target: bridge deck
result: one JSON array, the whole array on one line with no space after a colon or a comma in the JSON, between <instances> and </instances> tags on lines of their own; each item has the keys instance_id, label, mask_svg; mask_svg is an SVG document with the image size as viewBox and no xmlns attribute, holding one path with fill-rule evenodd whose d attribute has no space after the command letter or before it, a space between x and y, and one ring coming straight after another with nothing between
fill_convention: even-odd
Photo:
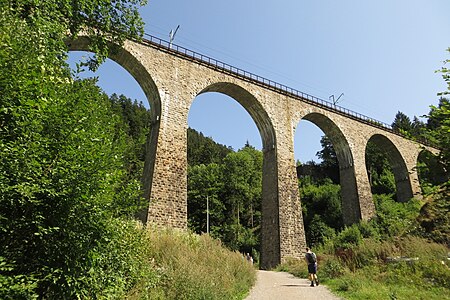
<instances>
[{"instance_id":1,"label":"bridge deck","mask_svg":"<svg viewBox=\"0 0 450 300\"><path fill-rule=\"evenodd\" d=\"M412 139L403 134L388 124L348 109L317 97L297 90L263 77L236 67L178 45L169 42L148 34L144 34L147 38L142 39L141 43L179 57L190 60L223 73L225 73L240 79L256 84L265 88L287 96L345 116L366 124L373 126L400 136L407 139ZM427 141L423 139L417 139L416 141L427 146L436 147L432 145Z\"/></svg>"}]
</instances>

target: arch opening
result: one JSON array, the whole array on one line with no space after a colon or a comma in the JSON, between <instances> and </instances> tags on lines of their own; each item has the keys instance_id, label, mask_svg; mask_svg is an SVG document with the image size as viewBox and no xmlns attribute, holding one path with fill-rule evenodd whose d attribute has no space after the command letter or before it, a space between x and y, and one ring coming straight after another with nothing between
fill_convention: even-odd
<instances>
[{"instance_id":1,"label":"arch opening","mask_svg":"<svg viewBox=\"0 0 450 300\"><path fill-rule=\"evenodd\" d=\"M318 156L322 161L319 163L315 162L305 163L303 171L301 167L297 168L300 179L300 189L304 188L301 177L307 178L312 176L316 178L311 182L307 183L311 189L317 189L321 196L313 195L307 195L310 191L302 191L301 196L302 205L307 212L310 205L309 214L304 212L305 229L307 230L306 235L309 243L320 242L321 238L325 238L324 234L333 234L334 230L338 230L342 228L344 224L351 224L359 221L361 217L352 155L347 141L340 129L333 121L323 114L317 113L311 113L304 116L299 124L306 121L313 124L319 128L323 134L320 141L321 149L317 152ZM296 139L303 133L296 131L295 135Z\"/></svg>"},{"instance_id":2,"label":"arch opening","mask_svg":"<svg viewBox=\"0 0 450 300\"><path fill-rule=\"evenodd\" d=\"M250 136L251 143L257 143L256 147L252 145L241 136L240 145L235 144L236 152L229 150L219 163L210 160L208 165L198 165L194 167L190 164L194 160L187 155L190 162L188 174L188 209L190 216L189 224L195 226L202 231L207 230L205 225L199 224L198 220L203 218L203 224L206 222L206 200L209 201L211 211L209 229L212 234L218 235L234 249L255 254L260 251L260 266L263 268L276 265L280 262L280 248L278 204L278 183L275 133L269 117L262 106L254 96L243 88L235 84L223 82L218 82L210 85L199 92L190 108L189 117L189 125L195 122L190 118L203 114L215 123L222 118L222 131L247 131L240 126L235 127L232 123L243 122L242 118L246 119L243 127L253 127L252 134L260 137L259 142ZM212 116L206 112L196 113L196 107L198 103L212 103L220 101L229 104L219 107L219 116ZM207 174L214 180L208 180L199 174ZM216 205L220 212L214 211L212 205ZM227 107L232 110L229 114L225 111ZM188 143L190 134L199 135L188 131ZM193 206L200 208L200 212L195 210ZM225 138L219 143L226 143ZM199 197L199 191L204 194ZM222 218L223 222L218 221Z\"/></svg>"},{"instance_id":3,"label":"arch opening","mask_svg":"<svg viewBox=\"0 0 450 300\"><path fill-rule=\"evenodd\" d=\"M311 122L304 119L299 122L294 135L294 152L296 159L296 167L298 184L300 197L302 204L302 213L304 225L306 241L310 247L315 247L334 235L336 231L341 230L343 226L341 191L339 171L339 164L337 158L336 153L330 140L318 126Z\"/></svg>"},{"instance_id":4,"label":"arch opening","mask_svg":"<svg viewBox=\"0 0 450 300\"><path fill-rule=\"evenodd\" d=\"M263 151L268 151L274 148L275 144L275 133L269 117L262 106L255 97L243 88L233 83L220 82L212 84L200 91L198 95L201 95L210 92L220 93L228 96L238 102L249 114L255 123L261 136L262 146Z\"/></svg>"},{"instance_id":5,"label":"arch opening","mask_svg":"<svg viewBox=\"0 0 450 300\"><path fill-rule=\"evenodd\" d=\"M396 201L401 202L406 202L413 198L413 194L408 171L406 164L399 151L393 143L386 137L379 134L374 134L368 141L365 153L367 173L373 194L393 194Z\"/></svg>"}]
</instances>

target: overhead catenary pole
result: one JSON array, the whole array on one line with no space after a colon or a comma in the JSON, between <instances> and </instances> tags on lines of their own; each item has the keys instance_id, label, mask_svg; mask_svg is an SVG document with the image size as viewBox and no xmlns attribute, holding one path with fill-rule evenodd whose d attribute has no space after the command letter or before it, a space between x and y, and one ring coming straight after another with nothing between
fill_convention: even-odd
<instances>
[{"instance_id":1,"label":"overhead catenary pole","mask_svg":"<svg viewBox=\"0 0 450 300\"><path fill-rule=\"evenodd\" d=\"M340 99L344 94L345 93L341 93L339 97L336 99L335 98L334 94L329 97L330 100L332 100L334 106L337 104Z\"/></svg>"},{"instance_id":2,"label":"overhead catenary pole","mask_svg":"<svg viewBox=\"0 0 450 300\"><path fill-rule=\"evenodd\" d=\"M171 30L169 34L169 48L171 48L172 47L172 43L178 30L180 26L181 25L178 25L175 30L176 31Z\"/></svg>"}]
</instances>

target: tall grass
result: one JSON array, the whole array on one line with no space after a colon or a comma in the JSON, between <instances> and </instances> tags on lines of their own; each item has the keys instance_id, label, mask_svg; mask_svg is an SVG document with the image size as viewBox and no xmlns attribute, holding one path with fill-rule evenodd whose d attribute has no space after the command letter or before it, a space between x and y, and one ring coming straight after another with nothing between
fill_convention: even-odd
<instances>
[{"instance_id":1,"label":"tall grass","mask_svg":"<svg viewBox=\"0 0 450 300\"><path fill-rule=\"evenodd\" d=\"M255 281L257 271L238 253L227 250L220 242L205 235L200 236L195 234L174 230L151 228L144 228L141 223L132 220L111 218L105 228L109 233L108 238L92 246L87 257L80 257L80 267L76 270L55 275L49 279L43 279L21 276L10 276L12 268L0 255L0 299L127 299L131 300L148 299L243 299ZM57 278L57 275L64 278L70 286L61 285L60 289L49 290L39 293L38 288L42 281ZM65 288L71 292L62 292Z\"/></svg>"},{"instance_id":2,"label":"tall grass","mask_svg":"<svg viewBox=\"0 0 450 300\"><path fill-rule=\"evenodd\" d=\"M242 299L256 280L256 271L248 262L244 260L242 255L236 252L232 252L223 247L219 241L213 239L207 235L199 235L175 230L152 228L148 230L148 244L147 255L159 274L159 281L155 287L151 289L140 290L139 286L129 294L128 299Z\"/></svg>"},{"instance_id":3,"label":"tall grass","mask_svg":"<svg viewBox=\"0 0 450 300\"><path fill-rule=\"evenodd\" d=\"M334 248L329 245L316 249L318 256L318 275L322 282L329 286L331 290L346 299L450 299L450 264L447 258L448 249L445 245L434 243L422 238L411 236L402 238L398 237L383 241L371 238L362 240L358 245L353 245L346 248ZM306 277L307 268L305 262L301 260L289 259L283 264L279 266L278 270L286 271L300 277ZM410 261L404 261L400 259L396 262L388 258L403 258L415 258Z\"/></svg>"},{"instance_id":4,"label":"tall grass","mask_svg":"<svg viewBox=\"0 0 450 300\"><path fill-rule=\"evenodd\" d=\"M450 262L447 258L449 249L446 245L432 242L428 239L421 237L422 232L417 220L422 203L417 200L412 200L407 203L399 203L385 195L375 195L374 198L377 209L377 216L369 222L362 222L345 228L335 236L325 240L324 244L314 250L318 255L318 275L322 282L328 285L334 292L347 299L450 299ZM306 264L300 260L288 260L278 268L306 278Z\"/></svg>"}]
</instances>

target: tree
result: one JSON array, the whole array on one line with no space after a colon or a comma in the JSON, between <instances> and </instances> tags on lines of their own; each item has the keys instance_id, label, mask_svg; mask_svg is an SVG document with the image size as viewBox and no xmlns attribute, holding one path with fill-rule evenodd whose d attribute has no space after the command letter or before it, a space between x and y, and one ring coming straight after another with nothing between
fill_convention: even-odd
<instances>
[{"instance_id":1,"label":"tree","mask_svg":"<svg viewBox=\"0 0 450 300\"><path fill-rule=\"evenodd\" d=\"M239 151L247 154L251 156L252 162L252 167L250 170L250 175L247 180L249 184L250 188L248 203L243 215L246 221L246 226L253 229L259 227L261 215L260 214L261 209L262 193L262 174L263 156L261 151L257 150L247 142L245 146Z\"/></svg>"},{"instance_id":2,"label":"tree","mask_svg":"<svg viewBox=\"0 0 450 300\"><path fill-rule=\"evenodd\" d=\"M323 239L331 236L334 230L338 230L343 227L342 210L340 191L340 186L332 183L330 178L323 183L319 185L300 181L300 197L302 201L302 211L307 241L312 244L323 242ZM325 229L322 233L317 232L320 229Z\"/></svg>"},{"instance_id":3,"label":"tree","mask_svg":"<svg viewBox=\"0 0 450 300\"><path fill-rule=\"evenodd\" d=\"M411 125L411 134L415 137L421 137L422 134L425 127L426 126L424 122L419 119L418 117L414 116L413 121Z\"/></svg>"},{"instance_id":4,"label":"tree","mask_svg":"<svg viewBox=\"0 0 450 300\"><path fill-rule=\"evenodd\" d=\"M366 163L366 167L373 194L390 194L395 195L396 191L394 176L389 160L386 154L380 149L378 145L374 143L369 141L366 148L366 153L365 157Z\"/></svg>"},{"instance_id":5,"label":"tree","mask_svg":"<svg viewBox=\"0 0 450 300\"><path fill-rule=\"evenodd\" d=\"M120 258L106 262L106 254L100 252L116 235L113 218L127 206L134 206L127 199L135 200L139 191L138 183L122 185L125 142L124 133L119 129L120 117L112 111L110 101L95 85L95 80L73 80L65 60L67 48L64 40L69 32L73 37L83 29L93 38L93 50L98 50L100 60L108 53L107 40L120 43L125 37L138 37L142 25L134 1L6 1L0 2L0 125L0 262L0 298L93 298L110 289L111 280L100 281L93 267L113 269L121 278L121 283L114 286L118 292L128 284L125 273L135 273L123 265L115 264Z\"/></svg>"},{"instance_id":6,"label":"tree","mask_svg":"<svg viewBox=\"0 0 450 300\"><path fill-rule=\"evenodd\" d=\"M426 204L422 208L418 220L421 226L424 230L426 236L438 242L450 245L450 228L449 224L450 208L449 202L450 188L450 182L448 175L450 168L450 101L442 96L450 94L450 69L445 66L450 63L450 59L447 59L443 68L437 72L441 72L444 80L447 84L447 90L437 95L441 97L438 106L432 106L428 116L427 129L426 133L428 137L432 139L440 149L439 158L439 163L444 167L444 171L447 175L447 181L442 184L439 189L428 196ZM446 50L450 53L450 47Z\"/></svg>"},{"instance_id":7,"label":"tree","mask_svg":"<svg viewBox=\"0 0 450 300\"><path fill-rule=\"evenodd\" d=\"M247 143L243 148L236 152L230 148L216 143L211 139L192 129L188 129L188 222L191 229L199 233L206 232L206 197L208 197L210 205L210 234L218 238L231 249L249 252L259 247L259 234L261 218L262 178L262 170L263 156L261 151L257 150Z\"/></svg>"},{"instance_id":8,"label":"tree","mask_svg":"<svg viewBox=\"0 0 450 300\"><path fill-rule=\"evenodd\" d=\"M224 193L223 197L227 210L228 225L225 229L225 237L228 243L236 250L242 247L241 241L240 237L241 237L244 226L242 222L244 211L251 206L253 189L250 184L250 179L252 175L253 164L253 160L250 154L243 151L233 152L227 155L224 160Z\"/></svg>"},{"instance_id":9,"label":"tree","mask_svg":"<svg viewBox=\"0 0 450 300\"><path fill-rule=\"evenodd\" d=\"M392 124L391 125L393 129L398 131L404 134L410 134L412 130L412 124L409 117L403 113L399 111L398 111Z\"/></svg>"},{"instance_id":10,"label":"tree","mask_svg":"<svg viewBox=\"0 0 450 300\"><path fill-rule=\"evenodd\" d=\"M146 4L146 0L125 0L111 1L85 0L76 1L66 0L44 0L40 1L22 0L12 0L2 4L2 10L9 11L35 28L44 29L52 35L53 41L52 46L59 48L61 57L65 57L64 53L66 48L64 44L64 37L68 35L71 38L75 38L82 32L88 35L91 41L90 48L96 56L86 63L88 67L94 70L108 56L109 52L113 49L108 46L108 41L120 46L126 38L139 39L143 34L143 22L138 12L138 8Z\"/></svg>"},{"instance_id":11,"label":"tree","mask_svg":"<svg viewBox=\"0 0 450 300\"><path fill-rule=\"evenodd\" d=\"M324 135L320 141L322 148L322 150L316 153L316 156L322 160L320 164L321 168L321 173L326 173L327 177L331 178L334 183L338 184L340 181L339 164L336 153L334 149L330 139Z\"/></svg>"},{"instance_id":12,"label":"tree","mask_svg":"<svg viewBox=\"0 0 450 300\"><path fill-rule=\"evenodd\" d=\"M202 164L206 164L215 163L220 164L225 157L228 153L232 152L232 148L216 143L212 138L206 137L202 134L191 128L188 128L187 134L188 138L188 145L187 149L188 163L191 166Z\"/></svg>"},{"instance_id":13,"label":"tree","mask_svg":"<svg viewBox=\"0 0 450 300\"><path fill-rule=\"evenodd\" d=\"M424 150L419 155L417 168L420 181L423 192L427 194L429 190L444 183L449 179L449 175L440 161L438 156L435 155L428 151Z\"/></svg>"},{"instance_id":14,"label":"tree","mask_svg":"<svg viewBox=\"0 0 450 300\"><path fill-rule=\"evenodd\" d=\"M117 130L123 132L125 136L125 149L122 157L124 166L124 171L121 180L121 186L117 191L115 207L121 210L120 214L126 214L130 215L135 213L136 205L123 205L123 201L129 201L129 197L133 197L127 187L131 184L136 187L136 183L141 181L142 177L145 159L145 148L147 136L150 131L151 117L150 110L147 110L141 102L133 101L129 98L123 95L118 96L114 93L110 98L113 113L115 113L120 118ZM142 199L137 198L135 204L144 203Z\"/></svg>"},{"instance_id":15,"label":"tree","mask_svg":"<svg viewBox=\"0 0 450 300\"><path fill-rule=\"evenodd\" d=\"M207 232L206 223L206 212L207 201L209 201L210 228L210 232L212 236L220 238L221 225L226 222L225 217L225 206L220 197L224 187L222 166L214 163L212 163L207 165L203 164L188 167L188 220L189 228L198 233Z\"/></svg>"},{"instance_id":16,"label":"tree","mask_svg":"<svg viewBox=\"0 0 450 300\"><path fill-rule=\"evenodd\" d=\"M339 165L338 164L337 156L334 149L330 139L326 136L325 135L321 137L320 143L322 147L322 150L318 151L315 155L322 160L322 164L325 166L331 166L335 167Z\"/></svg>"},{"instance_id":17,"label":"tree","mask_svg":"<svg viewBox=\"0 0 450 300\"><path fill-rule=\"evenodd\" d=\"M438 106L431 106L431 109L428 115L427 132L428 136L432 138L437 145L441 148L440 157L447 170L449 170L450 166L450 152L449 148L450 144L450 101L445 98L440 98Z\"/></svg>"},{"instance_id":18,"label":"tree","mask_svg":"<svg viewBox=\"0 0 450 300\"><path fill-rule=\"evenodd\" d=\"M428 135L432 137L440 148L441 148L440 157L444 166L445 166L446 170L450 170L450 101L443 97L446 95L450 94L450 69L445 66L450 63L450 59L447 59L444 66L438 72L442 73L442 77L447 84L447 90L438 94L438 96L441 96L438 106L431 106L431 109L428 115L428 121L427 125L428 131ZM446 50L450 53L450 47Z\"/></svg>"}]
</instances>

